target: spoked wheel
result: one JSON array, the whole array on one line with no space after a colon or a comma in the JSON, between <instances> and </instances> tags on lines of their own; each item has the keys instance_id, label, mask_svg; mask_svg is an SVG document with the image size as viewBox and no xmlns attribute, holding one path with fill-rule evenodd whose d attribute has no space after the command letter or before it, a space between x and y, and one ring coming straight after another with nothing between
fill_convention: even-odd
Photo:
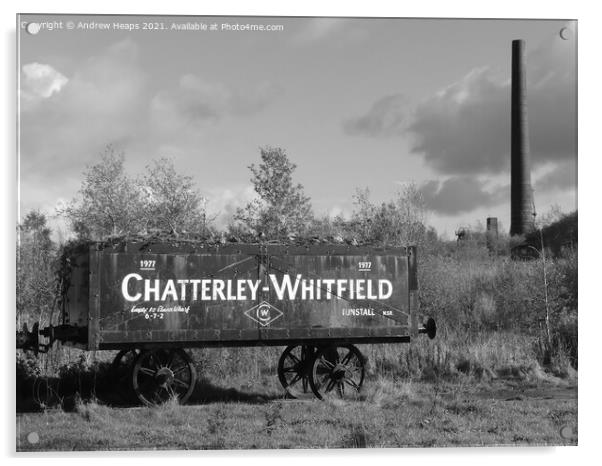
<instances>
[{"instance_id":1,"label":"spoked wheel","mask_svg":"<svg viewBox=\"0 0 602 466\"><path fill-rule=\"evenodd\" d=\"M156 349L142 352L137 358L132 375L133 387L138 399L146 405L153 406L163 403L175 396L181 404L185 403L192 393L196 382L196 371L189 355L183 349Z\"/></svg>"},{"instance_id":2,"label":"spoked wheel","mask_svg":"<svg viewBox=\"0 0 602 466\"><path fill-rule=\"evenodd\" d=\"M313 396L310 389L311 366L316 352L316 348L308 345L293 345L287 347L280 357L278 364L278 377L280 382L287 392L293 398L305 398L309 396Z\"/></svg>"},{"instance_id":3,"label":"spoked wheel","mask_svg":"<svg viewBox=\"0 0 602 466\"><path fill-rule=\"evenodd\" d=\"M116 388L116 392L126 400L131 401L135 399L135 395L132 388L131 375L135 361L141 351L138 349L125 349L118 352L111 365L111 373L112 381Z\"/></svg>"},{"instance_id":4,"label":"spoked wheel","mask_svg":"<svg viewBox=\"0 0 602 466\"><path fill-rule=\"evenodd\" d=\"M310 381L311 387L316 397L323 399L336 396L350 399L358 397L364 379L365 371L365 366L364 359L357 347L350 345L334 346L324 347L319 350L312 365L312 371Z\"/></svg>"}]
</instances>

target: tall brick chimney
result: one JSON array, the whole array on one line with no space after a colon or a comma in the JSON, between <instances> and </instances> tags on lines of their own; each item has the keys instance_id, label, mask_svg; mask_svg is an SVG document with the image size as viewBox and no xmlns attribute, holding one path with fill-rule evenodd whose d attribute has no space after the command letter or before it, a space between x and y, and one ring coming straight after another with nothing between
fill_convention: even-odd
<instances>
[{"instance_id":1,"label":"tall brick chimney","mask_svg":"<svg viewBox=\"0 0 602 466\"><path fill-rule=\"evenodd\" d=\"M528 233L534 229L534 206L530 172L531 168L527 106L526 69L526 44L524 40L512 40L512 72L511 95L511 220L510 235L520 235Z\"/></svg>"}]
</instances>

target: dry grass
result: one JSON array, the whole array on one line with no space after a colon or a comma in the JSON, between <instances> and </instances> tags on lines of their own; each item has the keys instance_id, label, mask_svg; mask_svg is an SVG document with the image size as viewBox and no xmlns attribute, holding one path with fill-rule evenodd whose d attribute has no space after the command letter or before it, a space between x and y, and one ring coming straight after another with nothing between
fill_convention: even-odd
<instances>
[{"instance_id":1,"label":"dry grass","mask_svg":"<svg viewBox=\"0 0 602 466\"><path fill-rule=\"evenodd\" d=\"M378 379L367 386L362 401L306 402L279 400L261 403L220 402L191 406L180 406L172 402L156 408L115 409L95 401L79 402L75 411L70 413L58 410L32 414L22 414L17 417L17 448L22 451L37 450L204 449L306 448L400 447L405 446L563 445L577 444L577 435L565 438L559 434L563 426L576 430L576 399L543 399L539 398L511 399L476 396L474 385L444 384L439 386L418 382L397 383L389 379ZM39 443L31 443L27 439L31 432L37 432Z\"/></svg>"}]
</instances>

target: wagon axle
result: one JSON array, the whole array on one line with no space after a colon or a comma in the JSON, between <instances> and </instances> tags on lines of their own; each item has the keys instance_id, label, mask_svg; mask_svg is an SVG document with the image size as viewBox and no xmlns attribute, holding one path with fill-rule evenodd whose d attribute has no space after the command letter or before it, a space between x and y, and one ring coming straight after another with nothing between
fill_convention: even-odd
<instances>
[{"instance_id":1,"label":"wagon axle","mask_svg":"<svg viewBox=\"0 0 602 466\"><path fill-rule=\"evenodd\" d=\"M170 386L173 382L175 378L174 373L169 367L162 367L154 375L157 385L162 388L166 388Z\"/></svg>"}]
</instances>

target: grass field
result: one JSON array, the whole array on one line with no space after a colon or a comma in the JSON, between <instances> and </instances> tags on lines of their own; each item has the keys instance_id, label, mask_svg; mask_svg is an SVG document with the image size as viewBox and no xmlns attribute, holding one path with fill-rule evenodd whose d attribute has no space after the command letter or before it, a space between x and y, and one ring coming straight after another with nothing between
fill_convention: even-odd
<instances>
[{"instance_id":1,"label":"grass field","mask_svg":"<svg viewBox=\"0 0 602 466\"><path fill-rule=\"evenodd\" d=\"M76 402L72 411L49 409L42 412L21 413L17 415L17 451L76 450L229 449L407 447L523 445L577 445L577 409L576 386L560 379L531 382L508 379L480 383L470 379L448 382L413 382L379 378L367 383L362 398L357 401L287 400L267 386L264 393L232 388L222 390L224 400L183 406L171 402L156 408L138 407L112 407L97 401Z\"/></svg>"}]
</instances>

